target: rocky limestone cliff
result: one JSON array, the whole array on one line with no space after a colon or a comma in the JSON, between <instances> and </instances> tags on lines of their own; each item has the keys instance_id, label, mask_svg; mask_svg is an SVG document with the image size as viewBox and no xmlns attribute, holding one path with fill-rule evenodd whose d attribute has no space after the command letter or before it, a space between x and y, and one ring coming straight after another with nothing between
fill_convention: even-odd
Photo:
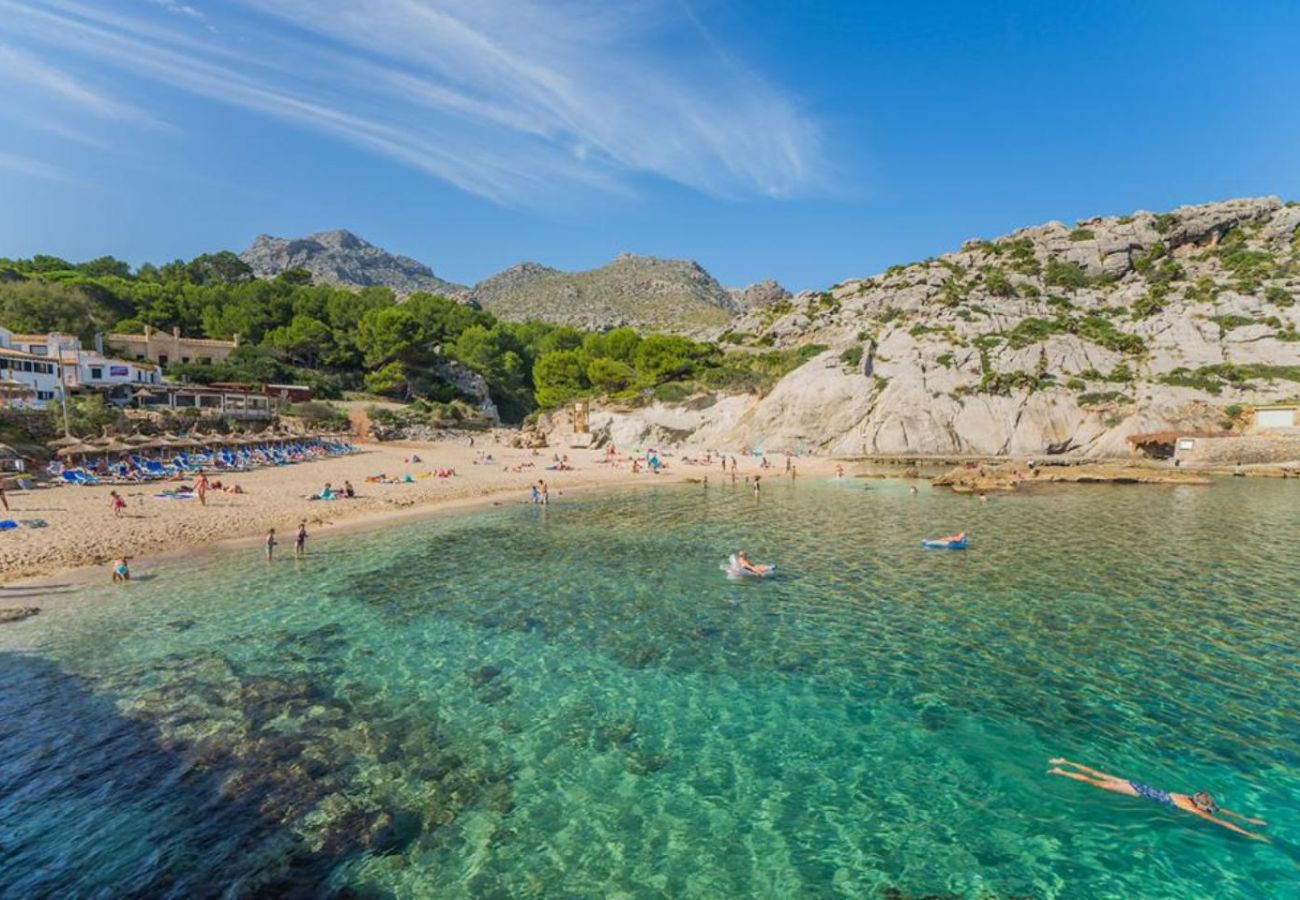
<instances>
[{"instance_id":1,"label":"rocky limestone cliff","mask_svg":"<svg viewBox=\"0 0 1300 900\"><path fill-rule=\"evenodd\" d=\"M730 289L733 307L739 312L744 313L757 309L767 307L782 301L790 300L793 295L775 280L766 280L751 285L745 288L734 288Z\"/></svg>"},{"instance_id":2,"label":"rocky limestone cliff","mask_svg":"<svg viewBox=\"0 0 1300 900\"><path fill-rule=\"evenodd\" d=\"M361 287L376 285L386 285L400 296L422 291L450 296L466 291L465 287L437 277L429 267L410 258L389 253L344 229L321 232L297 239L283 239L261 234L239 257L260 277L272 277L287 270L299 268L310 272L315 281L338 285Z\"/></svg>"},{"instance_id":3,"label":"rocky limestone cliff","mask_svg":"<svg viewBox=\"0 0 1300 900\"><path fill-rule=\"evenodd\" d=\"M732 322L726 340L754 350L814 343L830 348L784 378L763 398L699 398L683 407L655 406L629 413L604 411L592 423L623 443L678 441L726 447L796 448L832 454L1014 454L1127 455L1129 434L1166 429L1221 429L1252 404L1300 396L1300 207L1264 197L1178 208L1171 213L1092 218L1070 227L1054 221L994 240L968 240L959 251L755 309Z\"/></svg>"},{"instance_id":4,"label":"rocky limestone cliff","mask_svg":"<svg viewBox=\"0 0 1300 900\"><path fill-rule=\"evenodd\" d=\"M522 263L479 283L465 296L505 320L539 320L596 330L628 325L647 330L689 334L717 333L737 312L790 295L772 281L737 292L727 290L696 262L623 254L606 266L588 271L564 272L534 263Z\"/></svg>"}]
</instances>

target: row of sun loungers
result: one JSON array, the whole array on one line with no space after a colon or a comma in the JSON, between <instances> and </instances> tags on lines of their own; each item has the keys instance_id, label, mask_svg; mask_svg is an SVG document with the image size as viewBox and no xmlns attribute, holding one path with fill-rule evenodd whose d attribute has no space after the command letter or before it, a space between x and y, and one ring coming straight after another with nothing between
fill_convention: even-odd
<instances>
[{"instance_id":1,"label":"row of sun loungers","mask_svg":"<svg viewBox=\"0 0 1300 900\"><path fill-rule=\"evenodd\" d=\"M126 454L111 463L107 459L72 468L56 463L51 464L48 473L66 484L89 485L104 483L129 483L181 478L202 473L247 471L256 468L287 465L355 452L353 447L348 441L315 439L307 439L300 441L217 449L207 452L178 452L165 459L144 454Z\"/></svg>"}]
</instances>

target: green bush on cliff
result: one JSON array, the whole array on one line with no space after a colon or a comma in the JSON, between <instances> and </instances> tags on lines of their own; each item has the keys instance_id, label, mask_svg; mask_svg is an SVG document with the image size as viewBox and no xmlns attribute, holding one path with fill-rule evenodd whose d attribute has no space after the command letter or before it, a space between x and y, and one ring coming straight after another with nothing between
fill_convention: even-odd
<instances>
[{"instance_id":1,"label":"green bush on cliff","mask_svg":"<svg viewBox=\"0 0 1300 900\"><path fill-rule=\"evenodd\" d=\"M1044 281L1047 285L1072 289L1087 287L1089 283L1089 279L1085 271L1078 263L1049 259L1044 272Z\"/></svg>"},{"instance_id":2,"label":"green bush on cliff","mask_svg":"<svg viewBox=\"0 0 1300 900\"><path fill-rule=\"evenodd\" d=\"M1295 301L1293 296L1284 288L1277 286L1269 286L1265 292L1265 299L1270 303L1280 308L1288 308L1294 305Z\"/></svg>"},{"instance_id":3,"label":"green bush on cliff","mask_svg":"<svg viewBox=\"0 0 1300 900\"><path fill-rule=\"evenodd\" d=\"M985 266L981 270L985 289L992 295L1002 297L1017 297L1017 289L1000 267L994 266Z\"/></svg>"}]
</instances>

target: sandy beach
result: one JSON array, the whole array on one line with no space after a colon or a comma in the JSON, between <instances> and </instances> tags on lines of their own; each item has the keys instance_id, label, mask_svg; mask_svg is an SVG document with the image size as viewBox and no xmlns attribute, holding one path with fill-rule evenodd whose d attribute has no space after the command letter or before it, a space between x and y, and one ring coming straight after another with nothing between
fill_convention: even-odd
<instances>
[{"instance_id":1,"label":"sandy beach","mask_svg":"<svg viewBox=\"0 0 1300 900\"><path fill-rule=\"evenodd\" d=\"M707 476L713 481L723 477L719 466L688 465L683 460L705 452L682 450L664 459L668 465L658 477L644 470L634 475L628 462L606 463L603 451L558 450L527 451L479 441L473 448L467 442L358 444L353 455L272 468L211 475L225 486L238 484L245 493L209 492L206 507L194 499L163 499L155 496L178 482L87 486L40 486L28 491L9 490L7 517L15 520L44 519L46 528L20 527L0 534L0 584L85 566L106 566L117 556L144 557L264 535L274 527L283 553L292 553L293 533L302 520L314 535L347 524L354 526L478 503L530 503L530 486L545 478L552 503L561 503L572 491L680 482ZM306 499L328 483L340 488L345 480L351 481L357 496L349 500L319 501ZM833 462L803 458L795 462L801 476L833 469ZM737 455L740 475L760 474L759 460ZM548 471L556 452L568 454L573 471ZM115 489L128 503L121 517L114 516L109 496ZM398 480L409 474L412 482L392 484L368 483L365 478L382 474ZM769 478L783 477L784 457L773 457ZM481 453L491 453L494 462L475 464ZM437 469L454 469L454 477L436 477ZM407 462L416 453L421 462Z\"/></svg>"}]
</instances>

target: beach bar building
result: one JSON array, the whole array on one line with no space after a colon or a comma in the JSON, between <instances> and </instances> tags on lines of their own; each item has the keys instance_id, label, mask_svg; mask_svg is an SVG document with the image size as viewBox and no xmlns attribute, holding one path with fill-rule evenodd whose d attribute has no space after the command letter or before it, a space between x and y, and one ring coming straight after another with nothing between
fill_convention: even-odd
<instances>
[{"instance_id":1,"label":"beach bar building","mask_svg":"<svg viewBox=\"0 0 1300 900\"><path fill-rule=\"evenodd\" d=\"M271 399L261 392L240 387L208 385L163 383L140 390L136 395L138 405L141 409L158 411L165 409L180 411L195 409L200 416L246 420L268 420L272 418Z\"/></svg>"}]
</instances>

